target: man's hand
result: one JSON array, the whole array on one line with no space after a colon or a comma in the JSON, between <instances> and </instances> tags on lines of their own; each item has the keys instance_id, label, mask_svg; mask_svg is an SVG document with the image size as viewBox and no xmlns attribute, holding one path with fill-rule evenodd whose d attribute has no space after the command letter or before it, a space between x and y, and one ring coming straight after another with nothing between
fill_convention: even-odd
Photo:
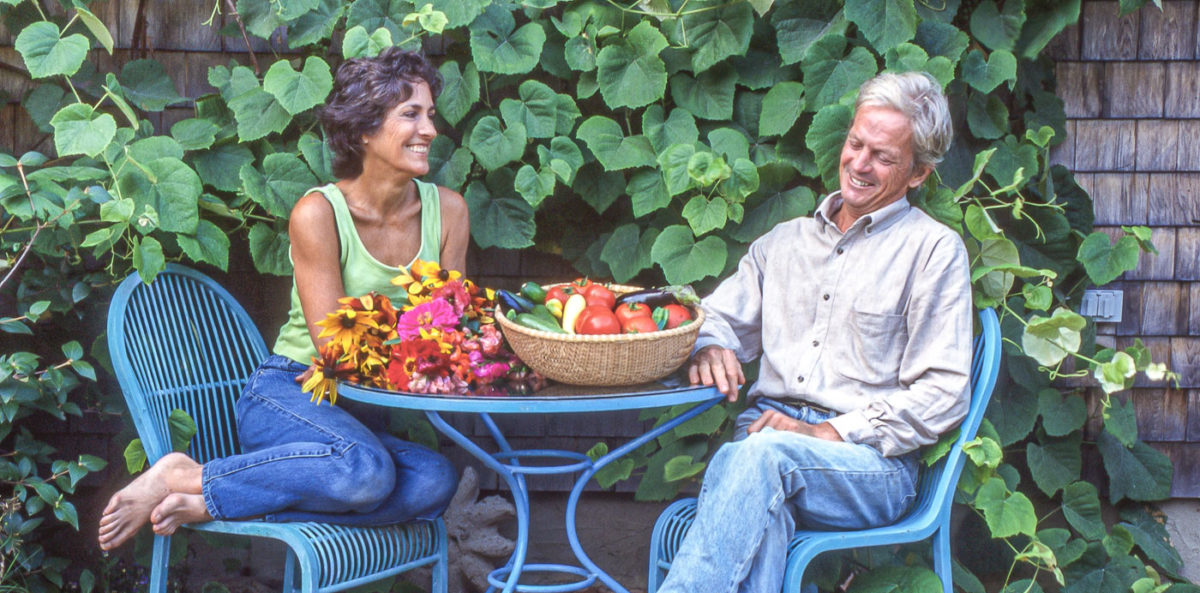
<instances>
[{"instance_id":1,"label":"man's hand","mask_svg":"<svg viewBox=\"0 0 1200 593\"><path fill-rule=\"evenodd\" d=\"M689 380L692 385L701 384L708 386L714 385L732 403L737 400L739 386L745 383L745 379L741 365L733 351L716 345L709 345L696 352L689 362L688 371Z\"/></svg>"},{"instance_id":2,"label":"man's hand","mask_svg":"<svg viewBox=\"0 0 1200 593\"><path fill-rule=\"evenodd\" d=\"M842 441L840 434L828 423L813 424L797 420L777 411L768 409L748 427L747 432L750 434L758 432L767 427L777 430L794 432L830 441Z\"/></svg>"}]
</instances>

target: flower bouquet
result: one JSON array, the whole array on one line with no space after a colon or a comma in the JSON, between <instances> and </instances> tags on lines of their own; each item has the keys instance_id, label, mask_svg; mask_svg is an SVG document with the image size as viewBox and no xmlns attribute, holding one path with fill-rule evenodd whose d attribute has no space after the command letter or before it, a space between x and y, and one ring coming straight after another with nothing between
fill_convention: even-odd
<instances>
[{"instance_id":1,"label":"flower bouquet","mask_svg":"<svg viewBox=\"0 0 1200 593\"><path fill-rule=\"evenodd\" d=\"M405 272L393 279L392 283L405 288L406 303L394 303L387 296L375 293L339 299L341 307L316 324L323 328L318 338L330 338L320 347L302 387L318 405L324 398L336 404L338 380L360 385L415 393L496 395L531 392L544 386L545 379L522 363L504 341L494 321L495 291L480 287L456 271L442 269L437 263L418 260Z\"/></svg>"}]
</instances>

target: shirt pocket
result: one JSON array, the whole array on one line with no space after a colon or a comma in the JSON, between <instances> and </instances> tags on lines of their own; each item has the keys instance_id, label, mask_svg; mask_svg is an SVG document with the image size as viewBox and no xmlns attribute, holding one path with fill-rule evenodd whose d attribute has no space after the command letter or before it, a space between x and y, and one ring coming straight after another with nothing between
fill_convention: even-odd
<instances>
[{"instance_id":1,"label":"shirt pocket","mask_svg":"<svg viewBox=\"0 0 1200 593\"><path fill-rule=\"evenodd\" d=\"M837 357L833 366L835 372L845 379L873 386L894 386L898 384L898 372L907 336L906 317L901 315L862 311L856 308L850 310L843 338L838 341Z\"/></svg>"}]
</instances>

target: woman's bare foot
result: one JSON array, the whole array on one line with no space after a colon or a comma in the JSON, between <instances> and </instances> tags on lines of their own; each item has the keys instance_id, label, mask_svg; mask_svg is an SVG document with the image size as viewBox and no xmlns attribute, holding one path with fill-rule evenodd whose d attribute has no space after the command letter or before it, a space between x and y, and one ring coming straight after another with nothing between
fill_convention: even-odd
<instances>
[{"instance_id":1,"label":"woman's bare foot","mask_svg":"<svg viewBox=\"0 0 1200 593\"><path fill-rule=\"evenodd\" d=\"M209 521L214 518L208 513L202 494L191 494L171 493L151 511L150 520L154 532L159 535L171 535L183 524L196 522Z\"/></svg>"},{"instance_id":2,"label":"woman's bare foot","mask_svg":"<svg viewBox=\"0 0 1200 593\"><path fill-rule=\"evenodd\" d=\"M101 550L112 550L133 537L141 526L148 522L152 511L169 495L176 492L191 494L200 494L202 466L183 453L172 453L163 457L142 475L112 496L102 515L99 526L98 539Z\"/></svg>"}]
</instances>

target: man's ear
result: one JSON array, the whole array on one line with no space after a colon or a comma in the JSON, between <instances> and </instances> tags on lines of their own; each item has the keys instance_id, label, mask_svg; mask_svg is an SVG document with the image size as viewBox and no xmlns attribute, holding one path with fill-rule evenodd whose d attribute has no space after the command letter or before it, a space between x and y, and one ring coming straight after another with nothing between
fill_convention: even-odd
<instances>
[{"instance_id":1,"label":"man's ear","mask_svg":"<svg viewBox=\"0 0 1200 593\"><path fill-rule=\"evenodd\" d=\"M920 186L933 171L934 167L930 165L919 165L907 184L910 189L914 189Z\"/></svg>"}]
</instances>

